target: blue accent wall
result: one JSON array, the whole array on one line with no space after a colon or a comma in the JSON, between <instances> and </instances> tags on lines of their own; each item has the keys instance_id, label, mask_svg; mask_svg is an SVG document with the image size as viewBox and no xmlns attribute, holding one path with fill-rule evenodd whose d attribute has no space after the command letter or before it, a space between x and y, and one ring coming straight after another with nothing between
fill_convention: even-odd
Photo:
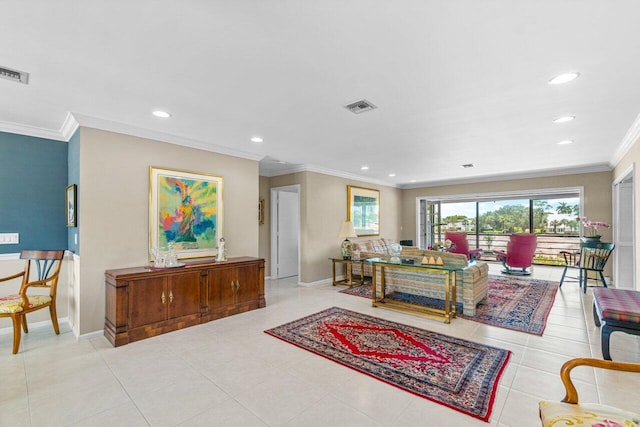
<instances>
[{"instance_id":1,"label":"blue accent wall","mask_svg":"<svg viewBox=\"0 0 640 427\"><path fill-rule=\"evenodd\" d=\"M65 189L67 185L67 143L53 140L0 132L0 233L19 233L19 244L0 244L0 253L15 253L25 249L67 249L67 229L65 221Z\"/></svg>"},{"instance_id":2,"label":"blue accent wall","mask_svg":"<svg viewBox=\"0 0 640 427\"><path fill-rule=\"evenodd\" d=\"M68 244L67 249L79 255L79 246L80 240L79 232L80 218L79 214L81 211L81 198L79 197L80 187L80 167L80 132L78 129L68 142L68 184L77 184L76 193L76 227L68 227Z\"/></svg>"}]
</instances>

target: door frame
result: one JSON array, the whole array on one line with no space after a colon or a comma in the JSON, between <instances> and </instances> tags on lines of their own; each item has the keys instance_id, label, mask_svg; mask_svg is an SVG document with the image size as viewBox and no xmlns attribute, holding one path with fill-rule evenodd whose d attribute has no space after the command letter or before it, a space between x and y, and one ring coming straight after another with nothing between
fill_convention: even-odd
<instances>
[{"instance_id":1,"label":"door frame","mask_svg":"<svg viewBox=\"0 0 640 427\"><path fill-rule=\"evenodd\" d=\"M298 194L298 208L296 212L298 217L298 223L297 238L298 242L297 267L298 278L300 275L300 223L300 184L295 184L286 186L274 187L270 189L270 265L270 277L274 279L278 279L278 270L279 260L277 259L278 249L278 209L277 196L279 192L292 192Z\"/></svg>"},{"instance_id":2,"label":"door frame","mask_svg":"<svg viewBox=\"0 0 640 427\"><path fill-rule=\"evenodd\" d=\"M632 280L631 289L637 289L636 282L636 239L636 219L635 196L635 164L632 164L617 177L614 178L612 186L612 202L613 210L612 214L613 230L613 242L618 250L613 252L613 270L612 268L613 281L616 287L619 287L618 275L621 259L617 254L622 246L619 244L620 230L619 218L621 213L619 199L618 185L622 183L629 178L631 178L631 222L631 230L632 272Z\"/></svg>"}]
</instances>

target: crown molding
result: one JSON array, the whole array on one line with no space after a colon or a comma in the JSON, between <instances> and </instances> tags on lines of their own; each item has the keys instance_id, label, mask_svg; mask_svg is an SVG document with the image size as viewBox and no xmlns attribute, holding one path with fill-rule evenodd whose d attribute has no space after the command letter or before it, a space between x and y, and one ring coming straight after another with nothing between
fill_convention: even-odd
<instances>
[{"instance_id":1,"label":"crown molding","mask_svg":"<svg viewBox=\"0 0 640 427\"><path fill-rule=\"evenodd\" d=\"M71 112L68 112L66 117L60 129L60 133L64 140L68 142L75 133L79 127L79 123Z\"/></svg>"},{"instance_id":2,"label":"crown molding","mask_svg":"<svg viewBox=\"0 0 640 427\"><path fill-rule=\"evenodd\" d=\"M484 182L500 181L539 178L554 176L581 174L587 173L610 172L613 168L608 164L596 164L592 165L571 168L553 169L549 169L518 173L495 175L480 176L476 177L461 179L456 179L424 182L401 185L400 188L405 189L411 189L429 187L433 187L449 185L468 184Z\"/></svg>"},{"instance_id":3,"label":"crown molding","mask_svg":"<svg viewBox=\"0 0 640 427\"><path fill-rule=\"evenodd\" d=\"M260 176L270 177L279 176L295 173L304 172L312 172L346 179L359 181L372 184L381 185L389 187L397 188L401 187L396 183L390 183L386 181L374 179L367 177L323 167L312 165L294 165L290 167L285 167L277 171L264 173Z\"/></svg>"},{"instance_id":4,"label":"crown molding","mask_svg":"<svg viewBox=\"0 0 640 427\"><path fill-rule=\"evenodd\" d=\"M202 150L257 161L261 160L264 156L260 154L252 153L198 140L130 125L76 113L72 113L80 126L87 127L139 137Z\"/></svg>"},{"instance_id":5,"label":"crown molding","mask_svg":"<svg viewBox=\"0 0 640 427\"><path fill-rule=\"evenodd\" d=\"M614 167L618 164L631 148L635 142L640 139L640 113L634 121L626 133L618 147L614 153L610 161L610 166Z\"/></svg>"},{"instance_id":6,"label":"crown molding","mask_svg":"<svg viewBox=\"0 0 640 427\"><path fill-rule=\"evenodd\" d=\"M52 140L67 142L68 140L63 135L60 130L53 130L45 128L9 122L4 121L0 121L0 131L15 134L28 136Z\"/></svg>"}]
</instances>

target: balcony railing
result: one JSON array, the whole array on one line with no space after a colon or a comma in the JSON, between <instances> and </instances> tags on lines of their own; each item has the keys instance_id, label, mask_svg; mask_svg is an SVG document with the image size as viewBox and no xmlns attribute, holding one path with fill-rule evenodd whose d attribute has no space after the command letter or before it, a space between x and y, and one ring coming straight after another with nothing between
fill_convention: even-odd
<instances>
[{"instance_id":1,"label":"balcony railing","mask_svg":"<svg viewBox=\"0 0 640 427\"><path fill-rule=\"evenodd\" d=\"M564 265L564 259L560 253L562 251L575 251L579 250L580 238L576 235L542 234L537 234L537 242L536 253L534 259L534 264L560 265ZM488 261L495 260L494 251L498 250L505 251L508 242L510 238L509 234L479 233L478 247L484 250L483 259ZM476 238L475 234L468 234L469 248L476 248ZM489 243L486 239L488 236L494 239Z\"/></svg>"}]
</instances>

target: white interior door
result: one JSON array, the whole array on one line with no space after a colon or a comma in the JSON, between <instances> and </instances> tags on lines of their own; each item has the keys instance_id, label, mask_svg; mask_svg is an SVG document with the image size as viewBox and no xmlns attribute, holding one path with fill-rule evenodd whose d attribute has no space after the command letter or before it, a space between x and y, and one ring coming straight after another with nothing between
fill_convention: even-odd
<instances>
[{"instance_id":1,"label":"white interior door","mask_svg":"<svg viewBox=\"0 0 640 427\"><path fill-rule=\"evenodd\" d=\"M634 193L633 170L627 174L619 181L614 184L614 242L616 246L613 254L614 268L614 283L617 288L635 289L635 259L634 248L635 230Z\"/></svg>"},{"instance_id":2,"label":"white interior door","mask_svg":"<svg viewBox=\"0 0 640 427\"><path fill-rule=\"evenodd\" d=\"M283 278L299 275L299 197L298 186L285 187L272 189L272 205L274 209L272 212L272 269L271 276L275 278Z\"/></svg>"}]
</instances>

